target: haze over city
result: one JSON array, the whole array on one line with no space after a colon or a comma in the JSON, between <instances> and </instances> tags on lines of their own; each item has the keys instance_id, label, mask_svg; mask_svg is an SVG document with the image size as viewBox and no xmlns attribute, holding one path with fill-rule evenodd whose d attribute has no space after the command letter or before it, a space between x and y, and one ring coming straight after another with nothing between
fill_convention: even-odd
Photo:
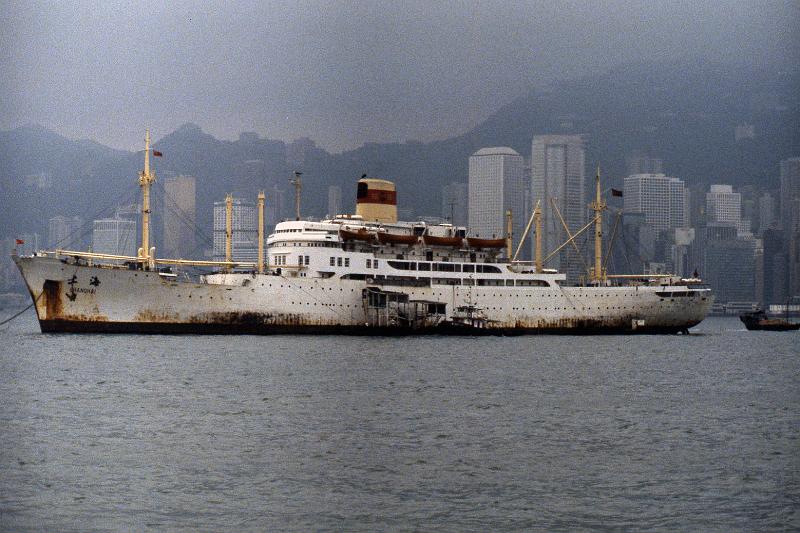
<instances>
[{"instance_id":1,"label":"haze over city","mask_svg":"<svg viewBox=\"0 0 800 533\"><path fill-rule=\"evenodd\" d=\"M794 68L798 61L798 6L796 2L695 1L691 2L390 2L100 2L81 1L54 5L7 2L0 26L0 130L36 123L73 139L87 138L119 149L139 150L145 126L161 136L190 121L219 138L235 139L241 131L254 131L267 138L285 141L307 136L332 153L367 143L441 139L463 133L507 103L553 81L602 73L619 64L680 59Z\"/></svg>"}]
</instances>

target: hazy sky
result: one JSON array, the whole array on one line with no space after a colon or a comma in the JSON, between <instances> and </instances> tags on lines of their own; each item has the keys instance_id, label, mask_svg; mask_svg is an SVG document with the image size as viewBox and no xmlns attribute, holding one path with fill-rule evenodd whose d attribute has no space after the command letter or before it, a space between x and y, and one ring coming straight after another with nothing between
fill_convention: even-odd
<instances>
[{"instance_id":1,"label":"hazy sky","mask_svg":"<svg viewBox=\"0 0 800 533\"><path fill-rule=\"evenodd\" d=\"M518 2L468 1L257 2L109 1L96 2L2 3L0 22L0 130L36 122L72 138L90 138L119 148L138 148L146 125L160 138L185 122L194 122L219 138L237 138L239 131L255 131L270 138L288 140L307 135L332 152L355 147L366 141L430 140L460 134L532 86L556 79L604 71L620 62L705 57L714 60L797 65L800 3L760 1L540 1Z\"/></svg>"}]
</instances>

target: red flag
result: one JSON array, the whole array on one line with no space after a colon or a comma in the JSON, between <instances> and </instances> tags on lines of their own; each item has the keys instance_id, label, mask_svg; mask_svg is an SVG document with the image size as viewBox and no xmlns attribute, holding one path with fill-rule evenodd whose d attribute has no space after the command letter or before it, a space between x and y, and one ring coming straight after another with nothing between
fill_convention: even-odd
<instances>
[{"instance_id":1,"label":"red flag","mask_svg":"<svg viewBox=\"0 0 800 533\"><path fill-rule=\"evenodd\" d=\"M16 239L16 245L22 245L26 242L24 240L20 239Z\"/></svg>"},{"instance_id":2,"label":"red flag","mask_svg":"<svg viewBox=\"0 0 800 533\"><path fill-rule=\"evenodd\" d=\"M162 152L154 150L153 151L153 156L157 157L161 157L163 156Z\"/></svg>"}]
</instances>

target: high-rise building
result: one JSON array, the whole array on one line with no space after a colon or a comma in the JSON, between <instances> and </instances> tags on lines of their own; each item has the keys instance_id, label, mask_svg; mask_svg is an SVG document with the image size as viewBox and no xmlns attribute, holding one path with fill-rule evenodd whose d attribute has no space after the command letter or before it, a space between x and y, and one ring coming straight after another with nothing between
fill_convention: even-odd
<instances>
[{"instance_id":1,"label":"high-rise building","mask_svg":"<svg viewBox=\"0 0 800 533\"><path fill-rule=\"evenodd\" d=\"M728 222L711 222L701 230L700 246L701 260L701 274L705 282L711 286L715 293L716 301L720 303L735 302L755 302L755 240L751 237L737 237L737 229L735 224Z\"/></svg>"},{"instance_id":2,"label":"high-rise building","mask_svg":"<svg viewBox=\"0 0 800 533\"><path fill-rule=\"evenodd\" d=\"M789 257L785 246L784 231L778 228L772 227L764 231L762 236L763 242L763 300L764 305L775 304L785 304L789 295Z\"/></svg>"},{"instance_id":3,"label":"high-rise building","mask_svg":"<svg viewBox=\"0 0 800 533\"><path fill-rule=\"evenodd\" d=\"M163 249L163 257L189 258L195 255L196 242L195 235L197 229L196 220L196 179L191 176L180 175L172 178L167 178L162 181L165 194L163 200L163 236L161 245Z\"/></svg>"},{"instance_id":4,"label":"high-rise building","mask_svg":"<svg viewBox=\"0 0 800 533\"><path fill-rule=\"evenodd\" d=\"M464 182L451 182L442 187L442 203L441 218L450 223L457 226L466 226L468 223L468 185Z\"/></svg>"},{"instance_id":5,"label":"high-rise building","mask_svg":"<svg viewBox=\"0 0 800 533\"><path fill-rule=\"evenodd\" d=\"M543 249L545 256L569 239L558 215L553 208L554 203L570 232L574 234L585 224L587 209L585 179L585 147L583 139L580 135L543 135L533 137L531 162L532 174L532 201L534 205L539 201L542 212L543 236ZM567 246L545 266L558 269L565 273L569 281L576 281L587 274L585 264L586 249L581 255L571 246Z\"/></svg>"},{"instance_id":6,"label":"high-rise building","mask_svg":"<svg viewBox=\"0 0 800 533\"><path fill-rule=\"evenodd\" d=\"M239 198L234 198L232 208L232 260L243 262L257 262L258 250L258 215L255 203ZM215 261L224 261L226 257L226 245L225 241L226 225L226 201L214 202L214 214L213 240L214 248L213 255Z\"/></svg>"},{"instance_id":7,"label":"high-rise building","mask_svg":"<svg viewBox=\"0 0 800 533\"><path fill-rule=\"evenodd\" d=\"M512 210L514 241L514 249L518 243L525 221L524 191L527 186L523 169L524 159L513 149L506 147L481 148L469 158L468 211L469 230L471 235L487 238L502 238L505 234L506 223L505 214L507 210Z\"/></svg>"},{"instance_id":8,"label":"high-rise building","mask_svg":"<svg viewBox=\"0 0 800 533\"><path fill-rule=\"evenodd\" d=\"M768 191L759 197L758 205L759 227L759 234L761 234L768 229L777 221L776 210L776 203L774 198Z\"/></svg>"},{"instance_id":9,"label":"high-rise building","mask_svg":"<svg viewBox=\"0 0 800 533\"><path fill-rule=\"evenodd\" d=\"M784 231L795 232L800 230L800 157L796 157L781 161L780 165L781 225Z\"/></svg>"},{"instance_id":10,"label":"high-rise building","mask_svg":"<svg viewBox=\"0 0 800 533\"><path fill-rule=\"evenodd\" d=\"M138 241L136 221L126 219L119 217L102 219L93 221L92 246L92 252L115 255L136 256Z\"/></svg>"},{"instance_id":11,"label":"high-rise building","mask_svg":"<svg viewBox=\"0 0 800 533\"><path fill-rule=\"evenodd\" d=\"M710 186L710 190L706 195L706 207L707 223L730 223L735 225L740 236L745 236L750 234L750 220L742 220L742 198L740 193L734 192L731 185L715 184Z\"/></svg>"},{"instance_id":12,"label":"high-rise building","mask_svg":"<svg viewBox=\"0 0 800 533\"><path fill-rule=\"evenodd\" d=\"M644 213L647 224L658 230L663 230L687 227L688 210L686 189L682 180L662 174L637 174L626 177L624 181L624 212L629 213Z\"/></svg>"},{"instance_id":13,"label":"high-rise building","mask_svg":"<svg viewBox=\"0 0 800 533\"><path fill-rule=\"evenodd\" d=\"M342 191L340 186L334 185L328 186L328 192L327 215L332 218L339 214L343 214L342 205Z\"/></svg>"},{"instance_id":14,"label":"high-rise building","mask_svg":"<svg viewBox=\"0 0 800 533\"><path fill-rule=\"evenodd\" d=\"M50 218L48 224L48 236L47 247L53 250L58 249L74 250L82 248L84 243L81 231L83 220L79 217L66 217L61 215Z\"/></svg>"}]
</instances>

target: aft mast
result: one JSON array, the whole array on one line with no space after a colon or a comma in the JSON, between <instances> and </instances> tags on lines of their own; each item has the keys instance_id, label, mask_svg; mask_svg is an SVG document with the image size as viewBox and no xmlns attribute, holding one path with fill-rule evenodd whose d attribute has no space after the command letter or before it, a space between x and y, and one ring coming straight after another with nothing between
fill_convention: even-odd
<instances>
[{"instance_id":1,"label":"aft mast","mask_svg":"<svg viewBox=\"0 0 800 533\"><path fill-rule=\"evenodd\" d=\"M594 254L595 263L591 277L592 281L598 284L606 280L606 273L603 268L602 257L602 214L605 209L607 204L601 197L600 174L600 169L598 164L595 181L596 189L596 195L595 200L588 205L595 213L595 231Z\"/></svg>"},{"instance_id":2,"label":"aft mast","mask_svg":"<svg viewBox=\"0 0 800 533\"><path fill-rule=\"evenodd\" d=\"M150 188L151 184L155 182L156 176L150 169L150 132L147 128L145 140L144 170L139 172L139 184L142 189L142 237L141 241L142 245L140 249L139 256L145 265L151 261L150 252Z\"/></svg>"}]
</instances>

